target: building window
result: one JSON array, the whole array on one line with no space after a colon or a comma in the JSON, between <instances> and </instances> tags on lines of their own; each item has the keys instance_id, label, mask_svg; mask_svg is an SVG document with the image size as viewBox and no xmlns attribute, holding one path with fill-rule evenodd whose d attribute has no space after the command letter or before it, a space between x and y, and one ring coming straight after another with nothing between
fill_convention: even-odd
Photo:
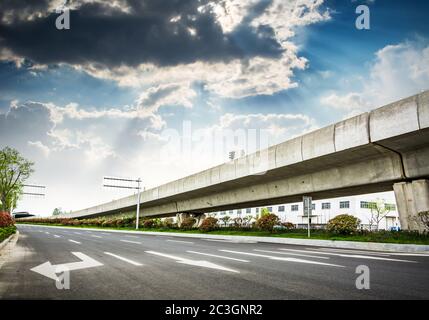
<instances>
[{"instance_id":1,"label":"building window","mask_svg":"<svg viewBox=\"0 0 429 320\"><path fill-rule=\"evenodd\" d=\"M247 208L246 210L246 214L250 214L251 212L251 208Z\"/></svg>"},{"instance_id":2,"label":"building window","mask_svg":"<svg viewBox=\"0 0 429 320\"><path fill-rule=\"evenodd\" d=\"M386 203L385 205L385 209L391 211L396 211L396 205L394 204L390 204Z\"/></svg>"},{"instance_id":3,"label":"building window","mask_svg":"<svg viewBox=\"0 0 429 320\"><path fill-rule=\"evenodd\" d=\"M233 210L229 210L229 214L233 215L231 214L233 214Z\"/></svg>"},{"instance_id":4,"label":"building window","mask_svg":"<svg viewBox=\"0 0 429 320\"><path fill-rule=\"evenodd\" d=\"M291 211L298 211L299 206L297 205L292 205L291 207Z\"/></svg>"},{"instance_id":5,"label":"building window","mask_svg":"<svg viewBox=\"0 0 429 320\"><path fill-rule=\"evenodd\" d=\"M237 212L238 215L241 215L242 213L242 209L238 209Z\"/></svg>"},{"instance_id":6,"label":"building window","mask_svg":"<svg viewBox=\"0 0 429 320\"><path fill-rule=\"evenodd\" d=\"M322 203L322 209L330 209L331 207L331 203Z\"/></svg>"},{"instance_id":7,"label":"building window","mask_svg":"<svg viewBox=\"0 0 429 320\"><path fill-rule=\"evenodd\" d=\"M221 215L225 215L227 213L225 211L221 211L220 214Z\"/></svg>"},{"instance_id":8,"label":"building window","mask_svg":"<svg viewBox=\"0 0 429 320\"><path fill-rule=\"evenodd\" d=\"M281 205L283 206L279 206L278 208L278 212L284 212L285 210L285 206Z\"/></svg>"},{"instance_id":9,"label":"building window","mask_svg":"<svg viewBox=\"0 0 429 320\"><path fill-rule=\"evenodd\" d=\"M346 209L350 208L350 201L340 201L339 205L340 209Z\"/></svg>"},{"instance_id":10,"label":"building window","mask_svg":"<svg viewBox=\"0 0 429 320\"><path fill-rule=\"evenodd\" d=\"M315 210L316 208L316 204L314 203L312 203L312 210Z\"/></svg>"},{"instance_id":11,"label":"building window","mask_svg":"<svg viewBox=\"0 0 429 320\"><path fill-rule=\"evenodd\" d=\"M267 207L268 211L271 212L272 212L273 207L272 209L272 207Z\"/></svg>"},{"instance_id":12,"label":"building window","mask_svg":"<svg viewBox=\"0 0 429 320\"><path fill-rule=\"evenodd\" d=\"M259 208L256 208L256 213L259 213Z\"/></svg>"},{"instance_id":13,"label":"building window","mask_svg":"<svg viewBox=\"0 0 429 320\"><path fill-rule=\"evenodd\" d=\"M361 201L360 203L360 207L366 209L372 209L376 207L376 203L375 202L371 202Z\"/></svg>"}]
</instances>

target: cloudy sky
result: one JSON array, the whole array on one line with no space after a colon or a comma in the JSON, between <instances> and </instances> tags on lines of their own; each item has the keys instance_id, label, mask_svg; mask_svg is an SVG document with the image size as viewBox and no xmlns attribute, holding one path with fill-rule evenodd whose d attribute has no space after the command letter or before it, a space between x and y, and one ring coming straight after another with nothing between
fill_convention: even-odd
<instances>
[{"instance_id":1,"label":"cloudy sky","mask_svg":"<svg viewBox=\"0 0 429 320\"><path fill-rule=\"evenodd\" d=\"M36 171L29 182L47 185L47 196L43 199L24 198L18 209L46 215L56 207L73 211L127 194L102 189L102 176L141 177L147 189L225 161L231 146L226 145L214 151L219 144L215 133L244 131L247 135L255 131L260 146L276 143L429 88L429 26L427 19L428 1L366 0L114 0L76 0L65 3L70 10L70 30L59 30L54 26L58 15L56 9L64 2L56 0L1 0L0 5L0 147L12 146L34 162ZM371 30L359 30L355 28L356 8L360 4L369 5L371 17Z\"/></svg>"}]
</instances>

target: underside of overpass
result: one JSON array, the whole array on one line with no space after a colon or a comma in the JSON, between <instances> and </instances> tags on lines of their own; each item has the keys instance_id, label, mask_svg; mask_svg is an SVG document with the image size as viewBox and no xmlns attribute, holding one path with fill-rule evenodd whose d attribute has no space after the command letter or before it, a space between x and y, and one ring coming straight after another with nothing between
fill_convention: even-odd
<instances>
[{"instance_id":1,"label":"underside of overpass","mask_svg":"<svg viewBox=\"0 0 429 320\"><path fill-rule=\"evenodd\" d=\"M340 122L224 164L160 186L141 193L140 214L144 217L162 217L175 215L179 213L206 213L215 211L302 201L302 195L309 195L316 199L321 199L393 190L397 200L401 223L404 229L423 230L423 226L417 218L417 212L429 210L429 170L429 90L422 93ZM85 218L107 215L135 210L137 196L131 196L90 208L74 212L66 217Z\"/></svg>"}]
</instances>

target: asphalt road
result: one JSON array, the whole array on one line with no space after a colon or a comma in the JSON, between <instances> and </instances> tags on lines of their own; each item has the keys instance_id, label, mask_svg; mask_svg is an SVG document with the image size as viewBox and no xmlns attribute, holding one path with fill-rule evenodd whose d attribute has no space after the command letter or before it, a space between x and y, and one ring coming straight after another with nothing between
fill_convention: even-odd
<instances>
[{"instance_id":1,"label":"asphalt road","mask_svg":"<svg viewBox=\"0 0 429 320\"><path fill-rule=\"evenodd\" d=\"M400 254L304 246L207 240L164 236L136 235L79 229L21 225L19 239L10 258L0 269L0 299L429 299L429 255L415 254ZM55 267L64 264L70 269L70 289L57 289L55 278L48 278L47 260ZM368 266L370 289L356 289L357 272L356 268L361 265Z\"/></svg>"}]
</instances>

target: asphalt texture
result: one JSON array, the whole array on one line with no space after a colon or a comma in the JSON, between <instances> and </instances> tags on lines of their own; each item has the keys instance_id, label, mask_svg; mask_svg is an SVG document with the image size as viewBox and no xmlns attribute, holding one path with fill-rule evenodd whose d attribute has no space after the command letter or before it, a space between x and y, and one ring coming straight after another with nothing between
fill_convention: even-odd
<instances>
[{"instance_id":1,"label":"asphalt texture","mask_svg":"<svg viewBox=\"0 0 429 320\"><path fill-rule=\"evenodd\" d=\"M73 228L53 228L45 226L19 225L20 237L9 258L0 269L0 299L213 299L425 299L429 299L429 255L383 252L250 242L220 241L174 237L119 233L112 233L103 230L95 231ZM33 270L48 262L55 267L65 264L69 268L69 288L57 289L61 273L55 274L53 278ZM363 283L361 270L358 274L356 269L369 271L369 276ZM369 284L369 289L360 289L355 285L358 277L358 284Z\"/></svg>"}]
</instances>

